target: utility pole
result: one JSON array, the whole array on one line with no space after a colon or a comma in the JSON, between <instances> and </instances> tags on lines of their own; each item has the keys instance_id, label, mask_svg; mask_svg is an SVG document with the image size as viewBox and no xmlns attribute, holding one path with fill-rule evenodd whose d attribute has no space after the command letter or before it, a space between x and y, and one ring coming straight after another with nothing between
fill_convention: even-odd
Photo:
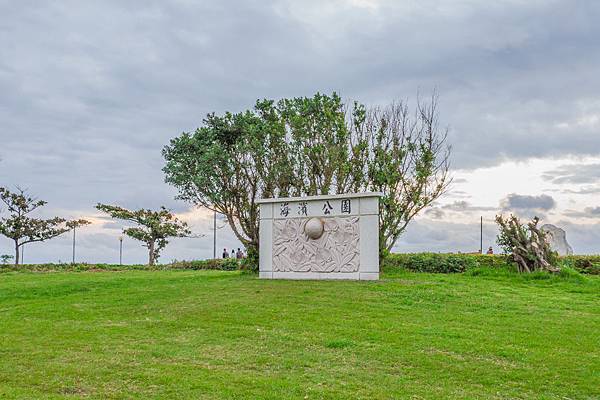
<instances>
[{"instance_id":1,"label":"utility pole","mask_svg":"<svg viewBox=\"0 0 600 400\"><path fill-rule=\"evenodd\" d=\"M72 264L75 264L75 251L76 233L76 229L77 228L73 227L73 232L72 249Z\"/></svg>"},{"instance_id":2,"label":"utility pole","mask_svg":"<svg viewBox=\"0 0 600 400\"><path fill-rule=\"evenodd\" d=\"M216 249L216 245L217 225L217 215L216 211L213 211L213 232L214 230L213 239L213 259L216 259L217 257Z\"/></svg>"},{"instance_id":3,"label":"utility pole","mask_svg":"<svg viewBox=\"0 0 600 400\"><path fill-rule=\"evenodd\" d=\"M119 265L122 265L122 252L123 236L120 236L119 239L120 244L119 249Z\"/></svg>"},{"instance_id":4,"label":"utility pole","mask_svg":"<svg viewBox=\"0 0 600 400\"><path fill-rule=\"evenodd\" d=\"M483 222L483 218L481 215L480 220L480 254L483 254L483 243L482 238Z\"/></svg>"}]
</instances>

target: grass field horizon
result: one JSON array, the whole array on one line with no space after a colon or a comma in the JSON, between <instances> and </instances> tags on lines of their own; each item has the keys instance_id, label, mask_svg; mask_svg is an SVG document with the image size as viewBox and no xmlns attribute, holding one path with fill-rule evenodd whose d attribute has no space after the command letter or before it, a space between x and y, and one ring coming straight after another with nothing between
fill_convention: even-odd
<instances>
[{"instance_id":1,"label":"grass field horizon","mask_svg":"<svg viewBox=\"0 0 600 400\"><path fill-rule=\"evenodd\" d=\"M599 311L600 276L519 275L503 271L477 269L464 274L435 274L387 271L378 282L287 281L260 280L250 273L215 271L154 271L26 273L8 272L0 275L0 398L14 399L47 398L51 399L88 398L307 399L472 398L591 399L600 398Z\"/></svg>"}]
</instances>

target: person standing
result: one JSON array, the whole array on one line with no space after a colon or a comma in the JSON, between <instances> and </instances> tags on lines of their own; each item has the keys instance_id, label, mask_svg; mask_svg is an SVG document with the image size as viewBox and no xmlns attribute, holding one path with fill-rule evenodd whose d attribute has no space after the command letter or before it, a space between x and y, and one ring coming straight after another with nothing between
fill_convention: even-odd
<instances>
[{"instance_id":1,"label":"person standing","mask_svg":"<svg viewBox=\"0 0 600 400\"><path fill-rule=\"evenodd\" d=\"M226 248L224 248L223 251L222 258L224 259L229 258L229 253L228 253Z\"/></svg>"}]
</instances>

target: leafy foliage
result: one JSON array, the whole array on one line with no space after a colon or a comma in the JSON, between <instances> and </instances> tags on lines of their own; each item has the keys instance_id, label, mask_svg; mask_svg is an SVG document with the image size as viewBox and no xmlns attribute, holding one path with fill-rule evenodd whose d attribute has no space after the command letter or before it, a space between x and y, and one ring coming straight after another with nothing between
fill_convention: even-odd
<instances>
[{"instance_id":1,"label":"leafy foliage","mask_svg":"<svg viewBox=\"0 0 600 400\"><path fill-rule=\"evenodd\" d=\"M404 253L400 254L389 254L382 262L382 272L389 273L400 270L430 273L467 273L472 275L493 274L503 276L516 272L517 268L511 257L506 255L423 253ZM194 260L186 261L173 261L167 264L143 265L97 264L78 263L74 264L33 264L21 265L17 268L10 265L4 265L0 268L0 272L26 271L31 272L67 272L110 271L145 270L151 271L158 270L221 270L228 271L249 269L245 258L240 260L232 258L225 259ZM574 271L587 275L599 275L600 256L579 255L559 257L558 262L561 266L561 274L576 275ZM578 268L580 264L589 265L598 265L594 268ZM531 279L541 279L546 275L540 275Z\"/></svg>"},{"instance_id":2,"label":"leafy foliage","mask_svg":"<svg viewBox=\"0 0 600 400\"><path fill-rule=\"evenodd\" d=\"M402 254L389 254L382 262L382 271L387 272L400 269L416 272L441 273L461 273L466 272L481 273L481 270L494 270L507 272L518 271L517 266L511 255L464 254L446 253L404 253ZM558 256L555 264L560 266L560 270L573 270L585 275L600 275L600 256L588 255L579 255L575 256Z\"/></svg>"},{"instance_id":3,"label":"leafy foliage","mask_svg":"<svg viewBox=\"0 0 600 400\"><path fill-rule=\"evenodd\" d=\"M68 221L64 218L56 217L49 219L40 219L31 217L29 214L48 203L45 201L36 199L27 195L25 191L18 188L16 194L5 188L0 187L0 200L7 208L9 216L0 218L0 233L13 241L15 248L15 265L18 265L20 261L20 248L25 244L35 242L41 242L51 239L78 227L90 223L89 221L82 219Z\"/></svg>"},{"instance_id":4,"label":"leafy foliage","mask_svg":"<svg viewBox=\"0 0 600 400\"><path fill-rule=\"evenodd\" d=\"M446 144L447 132L438 128L437 96L433 95L428 103L418 101L414 114L410 113L408 106L404 103L394 103L384 108L375 108L368 111L364 120L356 119L360 123L355 131L364 132L364 136L358 135L366 145L364 152L366 172L362 179L364 186L358 190L380 192L384 195L380 200L380 254L384 255L384 250L390 251L411 220L420 212L443 194L452 180L448 175L450 149Z\"/></svg>"},{"instance_id":5,"label":"leafy foliage","mask_svg":"<svg viewBox=\"0 0 600 400\"><path fill-rule=\"evenodd\" d=\"M185 133L173 140L163 151L167 164L164 169L167 176L166 181L179 189L179 198L224 214L236 236L247 248L258 245L258 208L255 202L260 197L275 194L275 188L279 189L278 194L288 194L289 180L286 176L290 164L287 152L281 148L285 132L272 122L268 115L260 116L249 111L244 113L235 114L227 113L221 117L210 114L204 121L204 126L193 133Z\"/></svg>"},{"instance_id":6,"label":"leafy foliage","mask_svg":"<svg viewBox=\"0 0 600 400\"><path fill-rule=\"evenodd\" d=\"M5 265L7 265L11 259L12 260L14 257L15 256L4 254L2 255L0 255L0 264Z\"/></svg>"},{"instance_id":7,"label":"leafy foliage","mask_svg":"<svg viewBox=\"0 0 600 400\"><path fill-rule=\"evenodd\" d=\"M241 269L241 264L240 260L232 258L227 258L225 259L213 259L203 260L181 261L175 261L171 263L164 266L165 269L199 270L214 270L233 271Z\"/></svg>"},{"instance_id":8,"label":"leafy foliage","mask_svg":"<svg viewBox=\"0 0 600 400\"><path fill-rule=\"evenodd\" d=\"M539 221L539 217L534 217L532 221L524 225L519 220L516 216L512 215L506 219L501 215L497 215L496 220L500 228L500 232L497 239L497 243L503 248L505 252L511 255L517 265L519 272L547 271L556 272L560 269L552 265L556 263L557 254L551 250L550 246L546 238L546 233L537 227Z\"/></svg>"},{"instance_id":9,"label":"leafy foliage","mask_svg":"<svg viewBox=\"0 0 600 400\"><path fill-rule=\"evenodd\" d=\"M506 256L498 255L458 254L428 253L409 253L405 254L391 254L384 258L382 265L382 270L387 271L397 269L403 269L415 272L442 273L462 273L477 268L513 269L514 266Z\"/></svg>"},{"instance_id":10,"label":"leafy foliage","mask_svg":"<svg viewBox=\"0 0 600 400\"><path fill-rule=\"evenodd\" d=\"M577 271L585 274L596 275L600 275L600 255L570 255L568 256L560 257L560 259L564 265L572 268Z\"/></svg>"},{"instance_id":11,"label":"leafy foliage","mask_svg":"<svg viewBox=\"0 0 600 400\"><path fill-rule=\"evenodd\" d=\"M147 271L170 270L213 270L232 271L240 269L240 263L238 259L229 258L226 259L192 260L188 261L174 261L168 264L142 265L108 264L89 264L85 263L51 264L30 264L22 265L17 268L13 266L7 265L0 267L0 273L5 272L87 272L114 271Z\"/></svg>"},{"instance_id":12,"label":"leafy foliage","mask_svg":"<svg viewBox=\"0 0 600 400\"><path fill-rule=\"evenodd\" d=\"M380 234L381 254L391 248L414 216L443 193L450 181L448 174L449 147L445 144L446 132L439 129L437 118L437 99L434 95L429 103L419 102L413 115L405 103L393 103L387 107L369 109L357 103L347 107L335 92L330 96L317 93L311 98L301 97L277 101L267 100L258 101L253 109L238 114L226 113L222 116L208 114L203 126L192 133L183 133L164 148L166 182L179 189L179 198L224 214L239 240L249 249L258 247L258 207L255 201L261 198L376 191L381 193Z\"/></svg>"},{"instance_id":13,"label":"leafy foliage","mask_svg":"<svg viewBox=\"0 0 600 400\"><path fill-rule=\"evenodd\" d=\"M123 229L123 233L132 238L143 242L148 249L149 253L149 265L154 265L155 261L159 258L160 252L168 243L168 237L183 237L190 236L191 232L188 227L187 223L179 220L168 210L164 207L157 211L146 209L135 210L133 211L118 206L97 204L96 208L108 214L113 218L121 219L134 223L140 226Z\"/></svg>"},{"instance_id":14,"label":"leafy foliage","mask_svg":"<svg viewBox=\"0 0 600 400\"><path fill-rule=\"evenodd\" d=\"M250 246L245 257L241 259L240 266L242 270L253 272L258 272L259 258L258 249L254 246Z\"/></svg>"}]
</instances>

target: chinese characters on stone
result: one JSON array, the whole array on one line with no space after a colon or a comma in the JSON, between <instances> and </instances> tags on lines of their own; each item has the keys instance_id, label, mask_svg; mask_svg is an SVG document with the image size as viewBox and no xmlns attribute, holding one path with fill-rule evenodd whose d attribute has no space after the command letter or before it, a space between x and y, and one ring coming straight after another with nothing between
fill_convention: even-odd
<instances>
[{"instance_id":1,"label":"chinese characters on stone","mask_svg":"<svg viewBox=\"0 0 600 400\"><path fill-rule=\"evenodd\" d=\"M351 212L351 203L350 199L343 199L341 202L341 213L343 214L345 213L350 214Z\"/></svg>"},{"instance_id":2,"label":"chinese characters on stone","mask_svg":"<svg viewBox=\"0 0 600 400\"><path fill-rule=\"evenodd\" d=\"M319 216L319 215L328 216L339 215L351 215L353 211L351 199L341 199L339 200L326 200L321 203L317 202L310 202L305 201L293 202L284 202L279 204L279 216L286 218L296 217Z\"/></svg>"},{"instance_id":3,"label":"chinese characters on stone","mask_svg":"<svg viewBox=\"0 0 600 400\"><path fill-rule=\"evenodd\" d=\"M307 216L307 203L305 202L300 202L298 206L298 214L303 216Z\"/></svg>"}]
</instances>

